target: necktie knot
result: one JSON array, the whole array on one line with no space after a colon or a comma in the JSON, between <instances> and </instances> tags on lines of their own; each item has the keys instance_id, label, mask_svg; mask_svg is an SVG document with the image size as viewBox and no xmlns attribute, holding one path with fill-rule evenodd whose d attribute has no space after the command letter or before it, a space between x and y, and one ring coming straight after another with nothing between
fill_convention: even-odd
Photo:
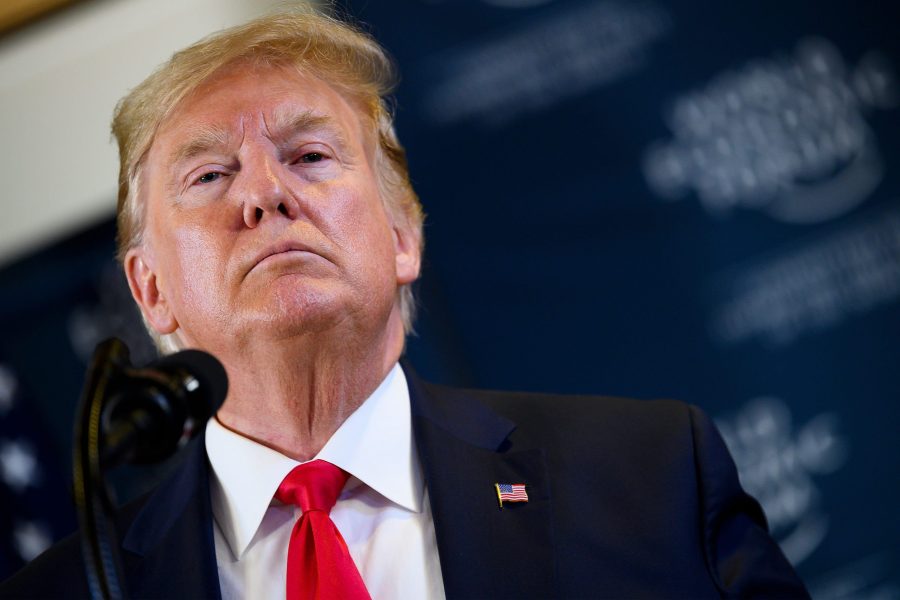
<instances>
[{"instance_id":1,"label":"necktie knot","mask_svg":"<svg viewBox=\"0 0 900 600\"><path fill-rule=\"evenodd\" d=\"M275 497L284 504L299 506L304 513L318 510L329 514L334 505L341 491L349 478L349 474L338 467L323 460L315 460L295 467L284 479L276 492Z\"/></svg>"},{"instance_id":2,"label":"necktie knot","mask_svg":"<svg viewBox=\"0 0 900 600\"><path fill-rule=\"evenodd\" d=\"M283 503L299 506L303 512L293 527L287 556L286 595L287 600L370 600L365 584L350 554L346 543L329 515L350 474L323 460L315 460L296 467L286 476L274 496Z\"/></svg>"}]
</instances>

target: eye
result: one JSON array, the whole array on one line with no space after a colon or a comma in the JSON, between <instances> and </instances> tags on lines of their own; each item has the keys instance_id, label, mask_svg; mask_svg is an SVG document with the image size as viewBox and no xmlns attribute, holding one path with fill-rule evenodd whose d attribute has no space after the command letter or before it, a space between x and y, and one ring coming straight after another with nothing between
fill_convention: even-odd
<instances>
[{"instance_id":1,"label":"eye","mask_svg":"<svg viewBox=\"0 0 900 600\"><path fill-rule=\"evenodd\" d=\"M209 172L202 175L196 179L195 183L204 184L211 183L215 181L221 177L221 173L217 172Z\"/></svg>"},{"instance_id":2,"label":"eye","mask_svg":"<svg viewBox=\"0 0 900 600\"><path fill-rule=\"evenodd\" d=\"M304 154L300 157L299 162L304 163L314 163L319 162L325 159L325 157L322 153L316 152L309 152Z\"/></svg>"}]
</instances>

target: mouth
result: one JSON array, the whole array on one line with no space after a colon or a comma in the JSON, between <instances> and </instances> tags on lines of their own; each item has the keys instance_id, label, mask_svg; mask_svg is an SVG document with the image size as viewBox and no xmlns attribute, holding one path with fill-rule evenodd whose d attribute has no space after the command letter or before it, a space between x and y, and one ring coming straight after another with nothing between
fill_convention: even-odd
<instances>
[{"instance_id":1,"label":"mouth","mask_svg":"<svg viewBox=\"0 0 900 600\"><path fill-rule=\"evenodd\" d=\"M284 241L268 246L256 255L252 261L247 273L250 272L266 263L278 260L282 257L286 257L296 256L301 254L320 255L309 246L298 241Z\"/></svg>"}]
</instances>

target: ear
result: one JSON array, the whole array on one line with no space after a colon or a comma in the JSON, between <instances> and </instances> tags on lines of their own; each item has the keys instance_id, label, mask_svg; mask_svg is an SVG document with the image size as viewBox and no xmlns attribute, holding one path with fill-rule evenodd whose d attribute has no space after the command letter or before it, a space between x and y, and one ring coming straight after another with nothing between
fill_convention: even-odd
<instances>
[{"instance_id":1,"label":"ear","mask_svg":"<svg viewBox=\"0 0 900 600\"><path fill-rule=\"evenodd\" d=\"M172 333L178 328L178 324L165 295L160 288L160 282L152 265L152 261L149 253L145 247L139 246L129 250L126 254L124 265L125 274L133 297L140 308L145 319L149 325L161 335Z\"/></svg>"},{"instance_id":2,"label":"ear","mask_svg":"<svg viewBox=\"0 0 900 600\"><path fill-rule=\"evenodd\" d=\"M408 284L416 280L419 276L421 256L420 236L418 232L409 227L394 225L393 229L396 276L398 285Z\"/></svg>"}]
</instances>

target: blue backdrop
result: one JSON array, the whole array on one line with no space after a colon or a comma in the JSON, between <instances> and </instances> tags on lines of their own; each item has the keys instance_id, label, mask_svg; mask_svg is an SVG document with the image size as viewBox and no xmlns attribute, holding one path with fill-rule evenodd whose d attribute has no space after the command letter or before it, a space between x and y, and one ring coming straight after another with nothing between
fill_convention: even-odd
<instances>
[{"instance_id":1,"label":"blue backdrop","mask_svg":"<svg viewBox=\"0 0 900 600\"><path fill-rule=\"evenodd\" d=\"M430 378L489 387L678 397L698 404L715 416L739 465L743 483L763 502L773 531L817 597L900 597L900 335L900 107L898 13L886 3L865 2L492 0L359 1L346 5L397 57L403 78L398 95L398 130L409 152L412 174L429 216L421 336L410 346L413 358Z\"/></svg>"},{"instance_id":2,"label":"blue backdrop","mask_svg":"<svg viewBox=\"0 0 900 600\"><path fill-rule=\"evenodd\" d=\"M762 501L775 535L817 598L900 598L900 419L900 70L896 12L885 3L736 1L727 3L559 0L359 0L344 10L364 22L397 58L403 78L397 104L399 136L408 149L413 179L428 214L419 335L410 342L409 355L424 376L439 382L497 388L676 397L698 404L715 417L738 463L744 485ZM70 518L22 499L67 470L70 423L87 358L95 343L111 333L126 337L140 362L152 355L111 255L113 226L110 221L0 272L0 501L32 511L10 514L0 571L13 568L39 544L73 526ZM146 486L146 479L125 472L116 484L126 496Z\"/></svg>"}]
</instances>

